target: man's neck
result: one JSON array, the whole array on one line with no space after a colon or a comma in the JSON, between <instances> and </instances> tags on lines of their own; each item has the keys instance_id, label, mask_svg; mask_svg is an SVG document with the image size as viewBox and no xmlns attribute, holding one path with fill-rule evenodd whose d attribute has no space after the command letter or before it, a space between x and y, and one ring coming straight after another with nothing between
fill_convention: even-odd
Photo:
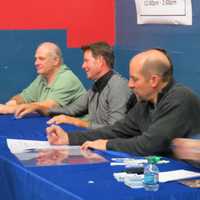
<instances>
[{"instance_id":1,"label":"man's neck","mask_svg":"<svg viewBox=\"0 0 200 200\"><path fill-rule=\"evenodd\" d=\"M167 86L168 82L162 82L158 87L155 92L154 95L153 94L151 99L153 99L149 101L151 102L155 105L156 105L158 101L158 97L161 92L162 92L163 88L165 88Z\"/></svg>"},{"instance_id":2,"label":"man's neck","mask_svg":"<svg viewBox=\"0 0 200 200\"><path fill-rule=\"evenodd\" d=\"M55 69L46 76L45 77L47 81L47 84L50 85L51 85L54 80L55 80L57 72L59 71L60 67L56 67Z\"/></svg>"},{"instance_id":3,"label":"man's neck","mask_svg":"<svg viewBox=\"0 0 200 200\"><path fill-rule=\"evenodd\" d=\"M111 69L107 69L105 70L101 73L96 81L98 81L100 79L106 74L111 71Z\"/></svg>"}]
</instances>

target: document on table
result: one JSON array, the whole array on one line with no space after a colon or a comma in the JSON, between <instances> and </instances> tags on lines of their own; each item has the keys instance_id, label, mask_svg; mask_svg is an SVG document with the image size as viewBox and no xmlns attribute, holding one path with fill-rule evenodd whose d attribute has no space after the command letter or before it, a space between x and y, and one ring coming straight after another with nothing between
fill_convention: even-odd
<instances>
[{"instance_id":1,"label":"document on table","mask_svg":"<svg viewBox=\"0 0 200 200\"><path fill-rule=\"evenodd\" d=\"M191 178L198 177L200 177L200 173L186 170L180 169L182 170L176 170L164 172L160 172L159 175L159 182L165 182L179 180Z\"/></svg>"},{"instance_id":2,"label":"document on table","mask_svg":"<svg viewBox=\"0 0 200 200\"><path fill-rule=\"evenodd\" d=\"M67 145L50 145L48 141L29 140L17 139L7 139L7 145L10 151L15 154L16 153L21 153L29 149L39 149L56 148L56 149L63 148L68 148L70 147ZM77 148L77 146L71 146L70 148Z\"/></svg>"},{"instance_id":3,"label":"document on table","mask_svg":"<svg viewBox=\"0 0 200 200\"><path fill-rule=\"evenodd\" d=\"M84 150L84 151L80 149L80 146L58 145L51 145L46 141L25 140L11 139L7 139L7 143L8 147L13 154L21 161L24 166L44 166L59 165L80 164L89 164L106 162L107 160L100 155L90 150Z\"/></svg>"}]
</instances>

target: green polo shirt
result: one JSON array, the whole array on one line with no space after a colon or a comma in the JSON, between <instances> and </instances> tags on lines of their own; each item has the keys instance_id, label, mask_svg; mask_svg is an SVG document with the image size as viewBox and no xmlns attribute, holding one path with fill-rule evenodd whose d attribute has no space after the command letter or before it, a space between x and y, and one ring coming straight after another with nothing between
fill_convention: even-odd
<instances>
[{"instance_id":1,"label":"green polo shirt","mask_svg":"<svg viewBox=\"0 0 200 200\"><path fill-rule=\"evenodd\" d=\"M61 65L60 69L56 75L56 77L52 84L48 86L46 80L43 76L39 75L36 78L27 88L23 90L20 94L23 98L26 103L37 102L45 101L46 100L53 100L57 102L60 106L68 105L72 103L78 99L81 95L85 93L85 89L84 87L76 75L65 65Z\"/></svg>"}]
</instances>

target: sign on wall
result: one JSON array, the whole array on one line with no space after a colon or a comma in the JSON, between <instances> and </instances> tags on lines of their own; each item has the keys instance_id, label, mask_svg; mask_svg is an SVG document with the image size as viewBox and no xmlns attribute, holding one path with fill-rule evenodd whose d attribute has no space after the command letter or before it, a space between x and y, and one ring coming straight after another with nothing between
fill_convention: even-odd
<instances>
[{"instance_id":1,"label":"sign on wall","mask_svg":"<svg viewBox=\"0 0 200 200\"><path fill-rule=\"evenodd\" d=\"M137 17L137 23L140 24L175 24L192 25L192 9L191 0L135 0L136 5Z\"/></svg>"}]
</instances>

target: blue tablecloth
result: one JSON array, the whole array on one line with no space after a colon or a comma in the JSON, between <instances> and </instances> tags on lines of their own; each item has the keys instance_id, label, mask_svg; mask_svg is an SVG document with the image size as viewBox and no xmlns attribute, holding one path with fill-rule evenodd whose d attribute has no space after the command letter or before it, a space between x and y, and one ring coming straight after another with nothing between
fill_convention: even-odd
<instances>
[{"instance_id":1,"label":"blue tablecloth","mask_svg":"<svg viewBox=\"0 0 200 200\"><path fill-rule=\"evenodd\" d=\"M1 115L0 119L0 189L1 199L10 200L47 200L45 199L52 200L81 199L88 200L108 199L123 200L156 200L160 199L173 200L184 200L188 199L193 200L200 200L200 190L189 188L176 182L172 182L161 184L158 192L147 192L143 189L132 189L126 186L122 183L116 181L113 176L113 172L118 172L122 170L123 166L110 166L109 162L98 164L67 165L61 166L37 167L24 167L9 151L6 144L6 138L30 139L41 140L46 140L45 128L47 127L46 122L49 118L35 115L30 116L23 119L16 119L11 115ZM159 165L160 171L164 171L178 169L185 169L197 171L199 170L185 163L172 160L169 164ZM98 152L108 159L115 157L122 157L125 155L118 152L104 151L106 152ZM72 131L80 128L70 125L62 125L63 129Z\"/></svg>"}]
</instances>

